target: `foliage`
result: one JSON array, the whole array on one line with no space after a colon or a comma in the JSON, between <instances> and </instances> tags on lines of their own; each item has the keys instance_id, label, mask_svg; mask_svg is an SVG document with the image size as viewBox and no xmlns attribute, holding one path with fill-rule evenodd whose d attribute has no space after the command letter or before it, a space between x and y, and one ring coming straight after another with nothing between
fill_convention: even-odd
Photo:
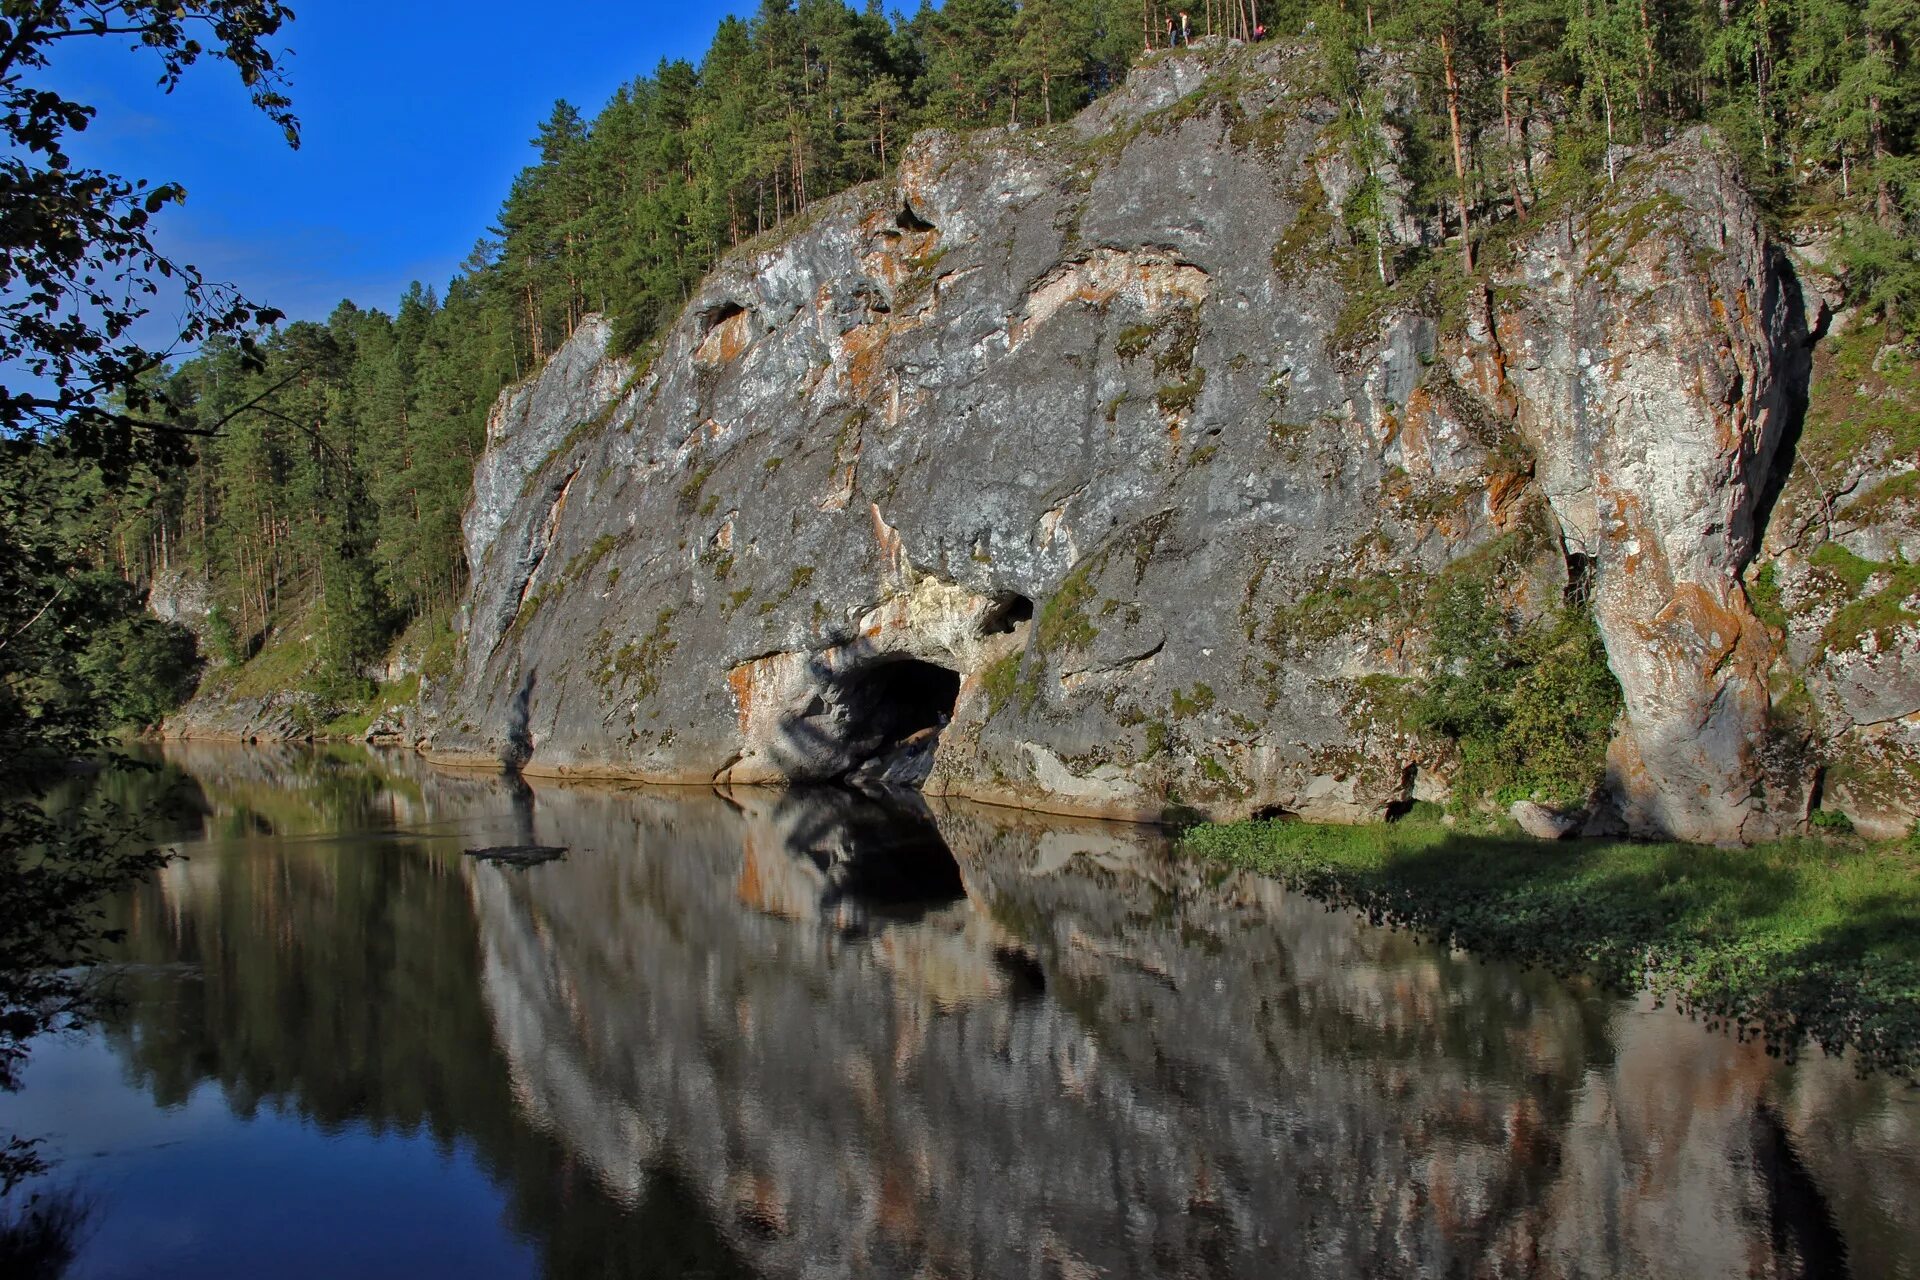
<instances>
[{"instance_id":1,"label":"foliage","mask_svg":"<svg viewBox=\"0 0 1920 1280\"><path fill-rule=\"evenodd\" d=\"M244 349L250 329L281 317L163 253L152 237L152 217L186 196L177 184L153 185L74 165L66 150L68 135L87 129L97 110L48 88L56 53L75 38L126 37L159 61L160 83L170 91L203 55L230 63L257 106L297 145L298 127L281 87L279 57L267 44L292 15L278 0L205 0L190 6L147 0L41 0L0 9L0 270L0 365L8 384L0 388L0 438L19 448L55 436L64 447L101 464L117 479L142 458L182 459L188 435L170 395L150 378L178 349L220 335L234 335ZM131 333L158 305L179 315L175 350L151 351Z\"/></svg>"},{"instance_id":2,"label":"foliage","mask_svg":"<svg viewBox=\"0 0 1920 1280\"><path fill-rule=\"evenodd\" d=\"M97 980L82 973L119 934L106 928L102 902L106 894L162 865L165 855L137 844L137 823L115 810L51 812L38 795L16 793L0 800L0 1090L15 1090L33 1038L87 1019L101 996ZM12 1143L0 1156L0 1193L44 1166L29 1143Z\"/></svg>"},{"instance_id":3,"label":"foliage","mask_svg":"<svg viewBox=\"0 0 1920 1280\"><path fill-rule=\"evenodd\" d=\"M342 304L324 325L296 323L262 341L252 362L218 342L174 374L170 383L186 421L222 424L191 470L160 479L140 502L119 502L105 512L117 571L136 582L170 574L205 586L211 608L207 630L218 657L238 667L261 663L271 633L297 619L315 635L315 651L293 683L329 705L357 702L371 689L364 673L405 627L425 617L449 615L466 583L460 520L484 437L484 406L505 382L508 366L488 357L478 297L457 283L444 303L427 290L410 290L394 318Z\"/></svg>"},{"instance_id":4,"label":"foliage","mask_svg":"<svg viewBox=\"0 0 1920 1280\"><path fill-rule=\"evenodd\" d=\"M1809 824L1818 830L1841 835L1852 834L1855 826L1847 815L1836 810L1818 809L1809 815Z\"/></svg>"},{"instance_id":5,"label":"foliage","mask_svg":"<svg viewBox=\"0 0 1920 1280\"><path fill-rule=\"evenodd\" d=\"M191 637L141 612L139 591L109 567L112 522L166 482L161 468L184 459L186 440L227 420L187 421L174 387L160 373L173 352L147 350L131 328L157 307L178 315L177 344L217 341L238 365L258 365L251 329L279 318L160 252L151 236L151 218L185 194L171 183L155 187L72 165L65 139L93 122L95 110L48 88L55 52L74 40L127 37L159 63L161 84L170 90L203 55L230 63L259 108L296 140L296 125L280 87L277 56L265 46L291 14L274 0L207 0L188 6L141 0L41 1L0 5L0 367L8 384L0 389L0 1090L14 1088L32 1037L86 1020L102 996L85 969L109 938L99 907L103 895L154 869L165 857L140 847L132 819L110 808L54 810L46 801L54 782L100 749L117 721L150 722L192 677L196 660ZM0 1191L41 1166L32 1142L12 1138L0 1147Z\"/></svg>"},{"instance_id":6,"label":"foliage","mask_svg":"<svg viewBox=\"0 0 1920 1280\"><path fill-rule=\"evenodd\" d=\"M1318 898L1465 948L1593 977L1626 993L1645 987L1714 1023L1766 1037L1771 1052L1791 1054L1806 1039L1829 1051L1854 1050L1866 1065L1920 1078L1920 850L1913 842L1876 846L1803 840L1745 849L1599 841L1544 846L1536 841L1465 835L1437 822L1406 819L1386 827L1333 827L1294 822L1262 822L1200 827L1184 838L1189 852L1270 875Z\"/></svg>"},{"instance_id":7,"label":"foliage","mask_svg":"<svg viewBox=\"0 0 1920 1280\"><path fill-rule=\"evenodd\" d=\"M1606 749L1623 702L1589 609L1568 605L1543 618L1522 621L1501 607L1491 580L1463 572L1443 578L1430 600L1431 655L1436 671L1411 710L1416 726L1456 741L1462 762L1453 787L1455 808L1466 808L1489 796L1502 807L1522 798L1569 807L1585 805L1603 778Z\"/></svg>"}]
</instances>

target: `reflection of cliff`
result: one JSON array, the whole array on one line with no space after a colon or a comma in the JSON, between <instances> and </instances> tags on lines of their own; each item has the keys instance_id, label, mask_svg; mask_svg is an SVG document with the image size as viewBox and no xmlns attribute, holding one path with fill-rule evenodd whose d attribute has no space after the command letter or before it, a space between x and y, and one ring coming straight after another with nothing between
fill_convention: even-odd
<instances>
[{"instance_id":1,"label":"reflection of cliff","mask_svg":"<svg viewBox=\"0 0 1920 1280\"><path fill-rule=\"evenodd\" d=\"M476 1149L555 1275L785 1274L1114 1275L1799 1275L1844 1260L1856 1276L1920 1275L1920 1101L1831 1061L1783 1071L1762 1054L1674 1017L1579 994L1547 976L1477 963L1283 893L1270 882L1179 863L1143 831L954 805L918 825L843 794L514 788L496 776L456 775L297 753L281 762L227 747L184 757L212 819L189 860L127 905L134 1004L116 1037L131 1072L162 1101L216 1080L239 1112L267 1106L325 1124L420 1130ZM516 838L570 845L567 860L526 871L474 865L458 849Z\"/></svg>"},{"instance_id":2,"label":"reflection of cliff","mask_svg":"<svg viewBox=\"0 0 1920 1280\"><path fill-rule=\"evenodd\" d=\"M1818 1274L1844 1239L1856 1274L1914 1274L1904 1254L1920 1228L1920 1108L1836 1062L1781 1072L1764 1055L1663 1013L1637 1013L1540 975L1476 963L1285 894L1266 881L1180 864L1144 832L951 805L938 814L938 834L960 859L965 899L873 902L852 891L877 836L926 840L847 801L749 792L644 794L543 787L536 810L539 839L595 851L528 873L481 867L471 879L491 1015L523 1105L615 1193L629 1195L641 1170L674 1164L741 1254L773 1274L1273 1274Z\"/></svg>"}]
</instances>

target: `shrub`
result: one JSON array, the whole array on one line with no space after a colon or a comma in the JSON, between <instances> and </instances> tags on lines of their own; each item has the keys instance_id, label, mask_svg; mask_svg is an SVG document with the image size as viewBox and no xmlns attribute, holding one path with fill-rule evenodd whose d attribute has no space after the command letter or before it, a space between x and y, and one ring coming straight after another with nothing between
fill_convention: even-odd
<instances>
[{"instance_id":1,"label":"shrub","mask_svg":"<svg viewBox=\"0 0 1920 1280\"><path fill-rule=\"evenodd\" d=\"M1416 726L1454 740L1463 762L1454 790L1454 808L1463 810L1488 797L1502 806L1524 798L1572 808L1586 803L1603 778L1607 746L1623 702L1589 609L1568 605L1545 617L1525 622L1515 620L1495 603L1490 581L1457 575L1442 581L1431 602L1432 654L1436 671L1412 709Z\"/></svg>"},{"instance_id":2,"label":"shrub","mask_svg":"<svg viewBox=\"0 0 1920 1280\"><path fill-rule=\"evenodd\" d=\"M1818 830L1840 835L1852 834L1855 830L1854 825L1850 818L1842 812L1825 809L1817 809L1809 815L1809 824Z\"/></svg>"}]
</instances>

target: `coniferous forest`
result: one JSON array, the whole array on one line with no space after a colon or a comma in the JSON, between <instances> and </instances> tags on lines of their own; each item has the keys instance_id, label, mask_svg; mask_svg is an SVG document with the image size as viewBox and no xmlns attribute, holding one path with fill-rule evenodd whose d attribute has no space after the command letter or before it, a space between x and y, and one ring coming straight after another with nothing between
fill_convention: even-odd
<instances>
[{"instance_id":1,"label":"coniferous forest","mask_svg":"<svg viewBox=\"0 0 1920 1280\"><path fill-rule=\"evenodd\" d=\"M888 173L915 129L1050 126L1120 81L1137 58L1162 55L1181 11L1158 0L955 0L905 16L830 0L768 1L749 19L723 20L699 65L667 61L633 80L591 117L560 101L532 137L538 158L518 176L460 274L442 285L415 285L388 313L344 304L324 323L295 323L266 332L257 349L218 338L182 365L153 373L166 403L211 434L194 439L195 464L102 489L81 536L96 567L141 588L165 570L205 583L213 606L210 658L239 663L295 620L310 649L259 680L303 684L323 719L374 692L369 666L411 627L423 647L440 635L466 580L458 524L489 406L502 388L534 372L589 312L613 316L621 345L633 350L669 321L719 254L786 227L823 198ZM1414 118L1385 120L1408 136L1416 211L1449 237L1430 254L1447 271L1472 272L1478 247L1558 201L1607 181L1616 151L1707 122L1730 140L1771 216L1789 235L1831 243L1854 300L1902 333L1920 322L1920 91L1913 50L1920 0L1336 0L1199 0L1185 15L1193 38L1286 39L1316 48L1326 90L1362 123L1388 111L1363 69L1387 57L1411 70L1422 89ZM146 655L132 684L150 686L152 668L180 687L171 657ZM164 695L121 693L117 713L148 717Z\"/></svg>"},{"instance_id":2,"label":"coniferous forest","mask_svg":"<svg viewBox=\"0 0 1920 1280\"><path fill-rule=\"evenodd\" d=\"M638 365L725 255L799 233L835 195L891 176L918 130L1015 130L1066 143L1069 116L1119 86L1144 59L1253 60L1232 45L1285 41L1304 82L1262 87L1314 105L1312 144L1357 176L1334 209L1316 177L1297 190L1319 196L1302 256L1335 242L1349 302L1407 303L1457 319L1529 233L1607 206L1634 154L1706 127L1723 139L1772 234L1842 289L1855 346L1832 381L1864 384L1920 344L1920 0L1187 0L923 0L912 14L838 0L772 0L720 23L699 62L661 61L593 110L562 101L528 127L531 156L452 279L416 282L385 310L342 301L325 320L293 319L167 255L153 227L186 193L89 169L67 147L101 112L54 90L57 50L113 40L171 87L217 61L295 147L300 129L279 45L295 15L279 0L0 0L0 995L0 1095L18 1090L33 1041L95 1019L108 996L89 968L116 938L103 902L168 861L112 787L77 781L150 767L111 754L116 730L154 726L198 691L263 701L301 736L366 736L374 718L456 669L457 618L470 582L461 529L493 406L599 315ZM1851 880L1812 842L1760 866L1672 846L1615 845L1611 896L1557 864L1513 843L1466 845L1435 815L1345 847L1362 876L1337 887L1312 822L1258 823L1191 848L1319 890L1380 920L1416 901L1429 913L1398 921L1538 962L1553 949L1625 986L1665 972L1746 1037L1742 1001L1823 1038L1909 1064L1916 1042L1909 874L1920 833ZM1529 546L1517 523L1401 595L1396 565L1368 574L1399 610L1432 607L1436 682L1417 706L1405 677L1371 672L1353 687L1450 738L1523 754L1558 743L1583 771L1604 765L1623 699L1587 597L1593 558L1573 551L1544 593L1558 622L1530 631L1506 625L1483 550ZM979 637L1012 636L1019 605L1032 643L975 666L988 715L1033 704L1049 632L1094 634L1085 610L1113 542L1035 601L980 597ZM1820 635L1852 649L1911 622L1915 570L1906 550L1833 546L1823 567L1851 590ZM1113 358L1177 378L1151 399L1167 423L1201 393L1191 306L1121 333ZM1754 672L1755 720L1779 706L1803 826L1820 827L1826 774L1802 721L1806 681L1774 691ZM914 662L944 700L869 683L868 703L923 702L924 720L866 726L925 762L955 708L960 672ZM1153 758L1185 720L1231 712L1211 684L1181 680L1160 719L1124 721ZM641 685L673 611L648 636L601 633L609 678ZM47 1167L37 1139L0 1132L0 1198ZM1371 602L1305 572L1289 610L1361 613ZM1771 566L1748 581L1755 625L1788 620ZM1395 764L1394 818L1424 803L1415 766ZM1384 877L1394 839L1413 851L1434 882ZM752 617L773 619L816 570L806 564ZM1450 489L1479 501L1494 480L1532 483L1531 463ZM1167 650L1166 636L1114 651L1117 673ZM1713 630L1705 688L1737 647ZM1229 768L1193 750L1195 776L1231 785ZM1205 816L1164 788L1166 822ZM1794 878L1804 866L1829 870L1847 891ZM1484 854L1478 880L1455 869L1462 848ZM1914 455L1906 417L1886 453ZM1293 819L1293 808L1248 801L1245 812ZM690 511L709 473L697 469L680 499ZM596 566L611 536L566 563ZM1865 427L1824 447L1858 451ZM1285 695L1270 662L1268 712ZM533 673L518 684L523 732ZM177 316L155 349L141 335ZM1057 633L1056 655L1088 642Z\"/></svg>"}]
</instances>

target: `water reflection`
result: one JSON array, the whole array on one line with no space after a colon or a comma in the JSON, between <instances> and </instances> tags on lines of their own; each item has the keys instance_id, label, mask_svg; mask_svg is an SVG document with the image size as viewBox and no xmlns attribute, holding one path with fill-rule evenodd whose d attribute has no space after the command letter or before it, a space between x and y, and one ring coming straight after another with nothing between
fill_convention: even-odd
<instances>
[{"instance_id":1,"label":"water reflection","mask_svg":"<svg viewBox=\"0 0 1920 1280\"><path fill-rule=\"evenodd\" d=\"M1920 1107L1910 1093L1821 1059L1791 1069L1674 1015L1594 996L1538 973L1479 963L1282 892L1265 880L1182 863L1150 832L943 803L930 812L886 808L843 792L650 791L540 785L428 771L413 761L200 747L168 752L193 789L206 838L126 907L134 1000L111 1041L142 1089L164 1106L212 1080L238 1114L268 1107L323 1130L358 1125L472 1147L549 1274L1222 1275L1920 1275ZM567 860L523 871L464 860L462 846L512 841L569 846Z\"/></svg>"}]
</instances>

